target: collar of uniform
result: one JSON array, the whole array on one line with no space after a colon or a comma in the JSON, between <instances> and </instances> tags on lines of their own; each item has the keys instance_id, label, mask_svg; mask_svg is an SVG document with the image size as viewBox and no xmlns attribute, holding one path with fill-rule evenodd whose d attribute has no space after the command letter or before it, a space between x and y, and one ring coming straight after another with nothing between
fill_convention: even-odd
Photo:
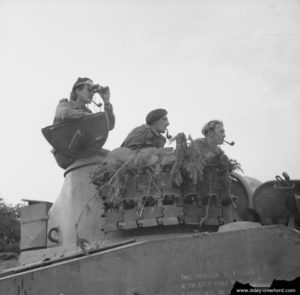
<instances>
[{"instance_id":1,"label":"collar of uniform","mask_svg":"<svg viewBox=\"0 0 300 295\"><path fill-rule=\"evenodd\" d=\"M80 109L80 107L74 102L76 101L70 100L69 102L72 108L76 109Z\"/></svg>"},{"instance_id":2,"label":"collar of uniform","mask_svg":"<svg viewBox=\"0 0 300 295\"><path fill-rule=\"evenodd\" d=\"M152 131L156 136L162 136L159 132L152 128L151 125L146 124L146 127Z\"/></svg>"},{"instance_id":3,"label":"collar of uniform","mask_svg":"<svg viewBox=\"0 0 300 295\"><path fill-rule=\"evenodd\" d=\"M91 111L84 105L81 107L80 107L72 100L69 101L69 102L72 108L75 109L80 110Z\"/></svg>"},{"instance_id":4,"label":"collar of uniform","mask_svg":"<svg viewBox=\"0 0 300 295\"><path fill-rule=\"evenodd\" d=\"M207 138L203 138L203 141L206 147L210 150L215 153L219 153L221 150L221 148L217 145L209 145L208 140L207 142Z\"/></svg>"}]
</instances>

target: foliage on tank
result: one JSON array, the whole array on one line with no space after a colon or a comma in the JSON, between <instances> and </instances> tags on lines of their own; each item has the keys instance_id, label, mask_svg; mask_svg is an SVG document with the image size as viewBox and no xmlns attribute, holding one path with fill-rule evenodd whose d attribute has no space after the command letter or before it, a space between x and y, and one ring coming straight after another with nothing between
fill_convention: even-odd
<instances>
[{"instance_id":1,"label":"foliage on tank","mask_svg":"<svg viewBox=\"0 0 300 295\"><path fill-rule=\"evenodd\" d=\"M241 166L236 160L228 158L226 154L221 150L216 154L208 154L198 147L194 140L190 136L188 140L190 145L186 146L186 140L184 134L179 134L177 137L177 144L175 152L176 157L177 161L172 170L172 176L174 183L178 186L182 184L184 179L188 179L190 181L194 184L203 184L204 176L210 173L221 175L225 178L234 170L241 170Z\"/></svg>"},{"instance_id":2,"label":"foliage on tank","mask_svg":"<svg viewBox=\"0 0 300 295\"><path fill-rule=\"evenodd\" d=\"M0 197L0 252L12 251L13 252L19 252L20 232L20 213L21 203L14 206L10 205L6 203Z\"/></svg>"},{"instance_id":3,"label":"foliage on tank","mask_svg":"<svg viewBox=\"0 0 300 295\"><path fill-rule=\"evenodd\" d=\"M103 197L105 197L107 202L117 203L126 195L128 186L131 180L138 175L143 174L148 180L148 186L147 190L148 194L154 191L158 192L162 189L159 183L160 177L162 172L170 171L176 161L176 157L173 153L173 148L168 149L146 148L139 151L135 151L125 148L117 148L108 155L103 163L99 165L91 177L92 177L92 181L99 189L99 194Z\"/></svg>"},{"instance_id":4,"label":"foliage on tank","mask_svg":"<svg viewBox=\"0 0 300 295\"><path fill-rule=\"evenodd\" d=\"M226 194L230 194L230 173L235 170L241 170L240 164L235 160L228 158L223 151L213 156L208 155L198 148L190 136L187 143L186 136L182 133L176 136L176 147L175 151L171 148L146 148L136 151L125 148L118 148L111 152L104 161L97 168L91 176L93 182L98 188L100 196L111 206L117 205L128 193L133 187L129 184L138 176L143 176L147 186L144 192L145 196L150 194L162 195L166 185L175 189L181 189L194 187L198 191L208 194L212 187L215 186L222 189Z\"/></svg>"}]
</instances>

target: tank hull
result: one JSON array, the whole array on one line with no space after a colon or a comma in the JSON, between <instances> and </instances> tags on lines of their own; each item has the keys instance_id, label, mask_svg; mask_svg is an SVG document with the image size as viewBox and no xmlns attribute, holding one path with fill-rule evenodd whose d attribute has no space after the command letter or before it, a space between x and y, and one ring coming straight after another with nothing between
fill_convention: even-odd
<instances>
[{"instance_id":1,"label":"tank hull","mask_svg":"<svg viewBox=\"0 0 300 295\"><path fill-rule=\"evenodd\" d=\"M48 294L72 295L87 294L172 294L188 295L211 294L229 294L234 282L249 283L253 286L270 286L274 279L286 280L290 281L300 276L300 232L280 225L272 226L260 226L235 230L226 224L228 231L211 233L179 234L174 234L150 240L135 241L108 249L100 249L92 251L90 255L80 255L62 258L42 263L26 270L21 268L12 270L0 279L0 294L25 294L29 295ZM239 224L235 223L234 228Z\"/></svg>"}]
</instances>

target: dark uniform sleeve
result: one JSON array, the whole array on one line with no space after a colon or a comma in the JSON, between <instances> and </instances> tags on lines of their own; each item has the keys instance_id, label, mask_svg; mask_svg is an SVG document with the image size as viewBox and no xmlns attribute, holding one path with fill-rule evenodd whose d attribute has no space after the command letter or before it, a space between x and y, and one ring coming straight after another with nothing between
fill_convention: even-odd
<instances>
[{"instance_id":1,"label":"dark uniform sleeve","mask_svg":"<svg viewBox=\"0 0 300 295\"><path fill-rule=\"evenodd\" d=\"M91 114L91 111L88 109L87 108L83 109L77 109L73 107L72 107L71 103L64 99L60 101L56 109L56 111L55 116L53 124L64 122L73 119L77 119Z\"/></svg>"},{"instance_id":2,"label":"dark uniform sleeve","mask_svg":"<svg viewBox=\"0 0 300 295\"><path fill-rule=\"evenodd\" d=\"M142 125L142 126L137 127L130 132L122 144L121 147L126 147L132 149L138 149L144 147L146 143L148 135L147 137L147 135L148 131L146 127L147 126Z\"/></svg>"},{"instance_id":3,"label":"dark uniform sleeve","mask_svg":"<svg viewBox=\"0 0 300 295\"><path fill-rule=\"evenodd\" d=\"M134 150L143 148L152 147L160 148L163 147L166 142L166 140L162 135L158 134L155 133L150 127L146 125L142 125L142 126L137 127L131 131L122 144L121 147L126 147Z\"/></svg>"},{"instance_id":4,"label":"dark uniform sleeve","mask_svg":"<svg viewBox=\"0 0 300 295\"><path fill-rule=\"evenodd\" d=\"M113 111L113 106L109 103L105 103L104 108L105 112L107 115L108 120L109 124L109 130L112 130L114 128L115 124L115 117Z\"/></svg>"}]
</instances>

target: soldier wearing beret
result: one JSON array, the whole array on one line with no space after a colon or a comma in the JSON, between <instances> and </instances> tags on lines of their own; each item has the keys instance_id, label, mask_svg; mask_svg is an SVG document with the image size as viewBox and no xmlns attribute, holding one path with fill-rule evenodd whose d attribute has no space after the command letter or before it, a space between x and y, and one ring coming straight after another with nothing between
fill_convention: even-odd
<instances>
[{"instance_id":1,"label":"soldier wearing beret","mask_svg":"<svg viewBox=\"0 0 300 295\"><path fill-rule=\"evenodd\" d=\"M150 112L146 117L146 124L137 127L130 132L120 147L126 147L135 150L147 147L153 147L160 148L164 146L166 142L166 138L162 134L166 132L169 122L167 116L167 111L164 109L155 109Z\"/></svg>"}]
</instances>

